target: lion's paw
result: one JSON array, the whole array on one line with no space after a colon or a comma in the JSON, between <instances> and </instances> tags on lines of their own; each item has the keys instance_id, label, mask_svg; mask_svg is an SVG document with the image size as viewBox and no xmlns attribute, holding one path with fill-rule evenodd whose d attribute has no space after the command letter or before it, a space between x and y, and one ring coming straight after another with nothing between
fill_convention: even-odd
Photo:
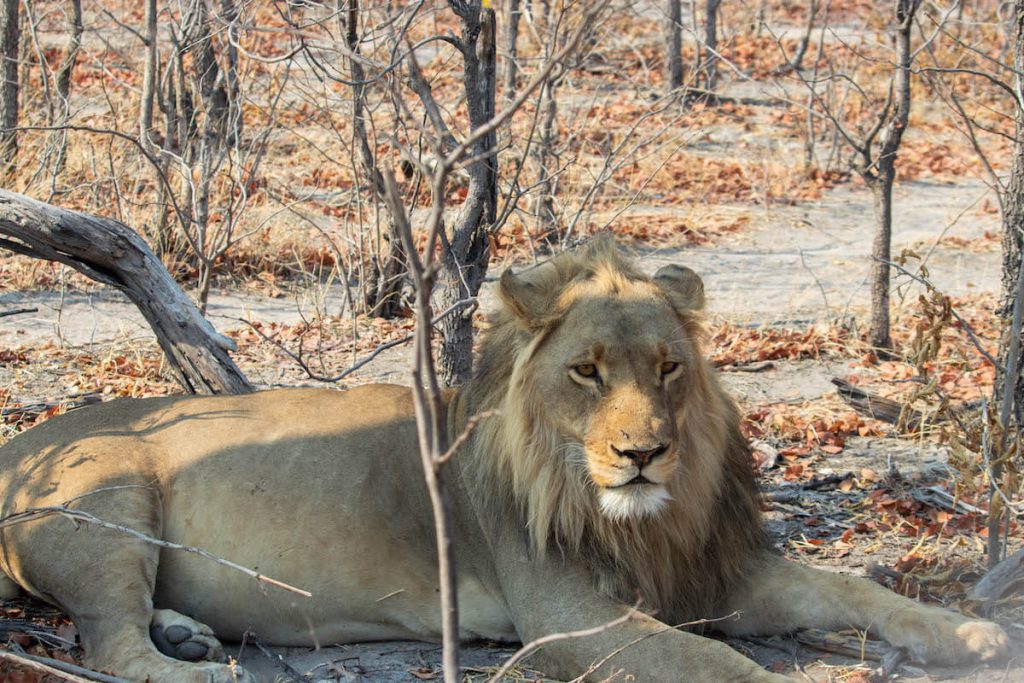
<instances>
[{"instance_id":1,"label":"lion's paw","mask_svg":"<svg viewBox=\"0 0 1024 683\"><path fill-rule=\"evenodd\" d=\"M934 664L954 664L980 660L985 661L996 659L1006 654L1009 643L1008 637L1001 627L991 621L969 620L958 614L932 608L916 608L897 611L888 618L884 636L895 646L905 648L914 660Z\"/></svg>"},{"instance_id":2,"label":"lion's paw","mask_svg":"<svg viewBox=\"0 0 1024 683\"><path fill-rule=\"evenodd\" d=\"M982 661L986 661L1000 658L1007 653L1009 645L1008 634L998 625L990 621L972 620L961 624L954 632L967 651Z\"/></svg>"},{"instance_id":3,"label":"lion's paw","mask_svg":"<svg viewBox=\"0 0 1024 683\"><path fill-rule=\"evenodd\" d=\"M159 651L166 656L185 661L201 661L222 662L227 660L222 646L208 626L172 610L158 609L154 611L150 629L150 636Z\"/></svg>"}]
</instances>

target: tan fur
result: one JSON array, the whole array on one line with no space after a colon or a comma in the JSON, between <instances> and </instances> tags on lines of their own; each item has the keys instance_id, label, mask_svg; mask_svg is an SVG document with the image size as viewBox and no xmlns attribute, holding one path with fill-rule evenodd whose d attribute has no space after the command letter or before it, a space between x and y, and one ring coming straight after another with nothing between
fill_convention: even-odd
<instances>
[{"instance_id":1,"label":"tan fur","mask_svg":"<svg viewBox=\"0 0 1024 683\"><path fill-rule=\"evenodd\" d=\"M702 354L703 285L693 271L672 265L647 278L606 240L501 281L502 305L485 336L476 376L466 389L449 397L451 437L461 432L469 416L495 408L500 414L481 423L449 469L463 639L522 640L627 619L591 637L551 642L531 662L552 676L602 679L618 672L643 680L782 681L721 643L665 625L708 619L728 633L782 633L802 627L867 627L924 661L958 661L999 656L1007 638L997 626L919 605L860 579L827 574L784 562L766 550L749 456L734 408ZM158 653L148 634L151 625L164 651L222 652L208 632L234 639L251 629L269 643L292 645L406 638L438 640L441 628L431 511L420 471L412 398L408 389L380 385L346 391L286 390L234 397L180 398L114 402L51 420L0 449L0 515L64 502L105 520L210 552L312 592L311 601L264 585L200 557L157 548L113 532L50 517L0 530L0 569L28 591L67 610L78 624L88 663L128 678L156 683L252 681L248 674L217 662L185 663ZM183 648L167 634L191 631Z\"/></svg>"}]
</instances>

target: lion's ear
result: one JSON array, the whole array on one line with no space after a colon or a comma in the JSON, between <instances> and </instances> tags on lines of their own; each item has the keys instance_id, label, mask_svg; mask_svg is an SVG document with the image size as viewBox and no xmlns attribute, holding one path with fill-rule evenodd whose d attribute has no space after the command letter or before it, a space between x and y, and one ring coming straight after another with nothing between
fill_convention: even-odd
<instances>
[{"instance_id":1,"label":"lion's ear","mask_svg":"<svg viewBox=\"0 0 1024 683\"><path fill-rule=\"evenodd\" d=\"M705 302L703 281L697 273L688 267L673 264L664 266L658 269L654 276L654 282L658 285L669 295L680 310L698 310L703 309Z\"/></svg>"},{"instance_id":2,"label":"lion's ear","mask_svg":"<svg viewBox=\"0 0 1024 683\"><path fill-rule=\"evenodd\" d=\"M503 272L500 278L499 289L499 294L506 307L523 323L530 329L541 327L548 316L551 298L545 287L518 276L509 269Z\"/></svg>"}]
</instances>

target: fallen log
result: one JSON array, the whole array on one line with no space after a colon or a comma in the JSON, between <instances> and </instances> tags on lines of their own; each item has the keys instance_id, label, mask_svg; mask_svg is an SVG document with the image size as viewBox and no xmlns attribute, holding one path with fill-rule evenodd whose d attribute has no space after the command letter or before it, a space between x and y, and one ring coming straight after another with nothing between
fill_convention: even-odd
<instances>
[{"instance_id":1,"label":"fallen log","mask_svg":"<svg viewBox=\"0 0 1024 683\"><path fill-rule=\"evenodd\" d=\"M0 189L0 247L32 257L63 263L97 281L119 289L136 305L151 327L177 379L190 394L248 393L253 387L227 354L235 348L234 341L216 332L184 293L138 234L118 221L62 209L13 192Z\"/></svg>"},{"instance_id":2,"label":"fallen log","mask_svg":"<svg viewBox=\"0 0 1024 683\"><path fill-rule=\"evenodd\" d=\"M840 378L832 378L831 383L835 385L841 398L853 407L856 411L875 419L893 424L899 424L901 416L904 412L904 406L896 401L867 392ZM906 408L903 423L905 429L912 432L917 430L921 426L922 417L919 411L911 408Z\"/></svg>"},{"instance_id":3,"label":"fallen log","mask_svg":"<svg viewBox=\"0 0 1024 683\"><path fill-rule=\"evenodd\" d=\"M982 604L982 613L987 615L994 603L1011 595L1019 595L1024 594L1024 547L1016 552L995 565L991 570L968 591L966 599L977 601Z\"/></svg>"}]
</instances>

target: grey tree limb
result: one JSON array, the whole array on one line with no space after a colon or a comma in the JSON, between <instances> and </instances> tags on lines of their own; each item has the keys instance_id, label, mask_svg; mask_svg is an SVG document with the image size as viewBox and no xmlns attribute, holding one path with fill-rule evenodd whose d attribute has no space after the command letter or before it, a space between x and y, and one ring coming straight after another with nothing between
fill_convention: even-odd
<instances>
[{"instance_id":1,"label":"grey tree limb","mask_svg":"<svg viewBox=\"0 0 1024 683\"><path fill-rule=\"evenodd\" d=\"M234 349L234 342L216 332L176 283L139 235L118 221L62 209L13 192L0 189L0 246L22 254L66 264L93 279L121 290L138 308L151 327L177 379L188 392L205 394L250 392L253 387L227 354Z\"/></svg>"}]
</instances>

